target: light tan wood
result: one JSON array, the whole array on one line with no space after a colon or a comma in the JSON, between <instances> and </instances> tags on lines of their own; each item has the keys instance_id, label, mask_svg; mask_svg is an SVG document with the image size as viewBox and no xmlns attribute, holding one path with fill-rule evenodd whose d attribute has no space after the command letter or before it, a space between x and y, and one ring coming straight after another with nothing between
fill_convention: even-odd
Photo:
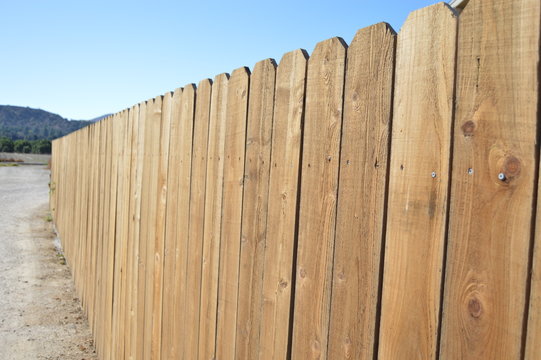
<instances>
[{"instance_id":1,"label":"light tan wood","mask_svg":"<svg viewBox=\"0 0 541 360\"><path fill-rule=\"evenodd\" d=\"M156 221L158 213L159 190L158 186L159 176L160 133L162 126L162 118L161 114L163 101L162 96L158 96L147 103L146 133L147 139L145 148L146 152L145 167L143 171L148 171L147 177L148 181L146 191L143 187L143 201L147 208L142 211L142 232L146 227L146 232L144 236L146 261L144 289L144 329L143 342L144 358L148 359L152 358L152 339L154 307L157 305L154 302L154 287L156 256Z\"/></svg>"},{"instance_id":2,"label":"light tan wood","mask_svg":"<svg viewBox=\"0 0 541 360\"><path fill-rule=\"evenodd\" d=\"M298 250L296 273L295 307L293 329L292 359L325 359L327 350L333 254L335 229L339 158L345 66L347 45L339 38L332 38L317 44L313 53L308 61L304 133L302 157L302 169L299 211Z\"/></svg>"},{"instance_id":3,"label":"light tan wood","mask_svg":"<svg viewBox=\"0 0 541 360\"><path fill-rule=\"evenodd\" d=\"M396 55L396 74L394 90L394 109L391 152L388 205L379 344L379 355L380 359L411 358L434 359L436 355L441 295L441 288L447 217L453 104L454 76L455 72L457 16L455 12L443 2L411 13L398 35Z\"/></svg>"},{"instance_id":4,"label":"light tan wood","mask_svg":"<svg viewBox=\"0 0 541 360\"><path fill-rule=\"evenodd\" d=\"M135 351L133 356L137 359L143 358L144 334L144 313L146 254L146 214L148 211L148 196L146 196L148 185L148 170L145 170L147 160L148 136L147 123L146 119L148 115L147 112L148 102L143 102L139 104L139 111L137 165L136 184L136 213L135 217L136 221L135 237L137 238L135 253L135 264L137 273L134 280L135 291L133 301L135 304L134 312L135 322L133 343L135 347Z\"/></svg>"},{"instance_id":5,"label":"light tan wood","mask_svg":"<svg viewBox=\"0 0 541 360\"><path fill-rule=\"evenodd\" d=\"M152 327L151 359L161 359L162 320L164 275L163 276L166 217L166 211L168 187L169 153L171 129L171 105L172 93L167 93L162 97L160 130L158 139L159 147L157 156L152 160L158 164L157 172L155 228L154 237L149 237L149 241L154 242L154 268L152 288L146 291L152 290L153 302Z\"/></svg>"},{"instance_id":6,"label":"light tan wood","mask_svg":"<svg viewBox=\"0 0 541 360\"><path fill-rule=\"evenodd\" d=\"M210 107L212 84L211 80L205 79L198 84L196 99L195 112L191 169L191 187L188 232L189 239L187 253L186 289L185 294L185 324L183 354L183 359L197 359L199 347L199 324L201 296L201 273L203 242L207 162Z\"/></svg>"},{"instance_id":7,"label":"light tan wood","mask_svg":"<svg viewBox=\"0 0 541 360\"><path fill-rule=\"evenodd\" d=\"M290 322L293 258L296 223L301 141L307 60L308 56L304 50L297 50L284 54L276 71L276 77L270 165L268 207L262 290L263 294L263 301L261 309L261 323L259 327L259 359L285 359L287 355Z\"/></svg>"},{"instance_id":8,"label":"light tan wood","mask_svg":"<svg viewBox=\"0 0 541 360\"><path fill-rule=\"evenodd\" d=\"M240 252L239 279L236 331L235 359L256 359L259 351L259 337L261 321L262 291L263 272L268 200L268 190L270 171L270 163L274 93L276 73L276 64L274 60L268 59L257 63L250 78L250 88L246 134L244 174L244 187Z\"/></svg>"},{"instance_id":9,"label":"light tan wood","mask_svg":"<svg viewBox=\"0 0 541 360\"><path fill-rule=\"evenodd\" d=\"M536 0L503 1L471 0L462 13L459 25L458 60L456 90L456 110L448 249L440 359L518 359L522 357L528 291L530 246L532 237L532 208L536 193L538 156L539 65L540 3ZM533 358L539 358L539 343L536 343L537 355ZM498 178L503 173L503 181Z\"/></svg>"},{"instance_id":10,"label":"light tan wood","mask_svg":"<svg viewBox=\"0 0 541 360\"><path fill-rule=\"evenodd\" d=\"M104 266L106 254L105 251L105 243L104 239L107 225L106 221L107 197L108 164L107 157L107 141L106 118L100 122L100 137L99 160L99 164L101 164L101 168L99 172L98 187L99 191L98 198L98 214L96 242L96 269L94 299L94 326L96 343L103 344L96 349L99 357L104 359L104 346L103 317L105 313L104 308L104 302L105 296L104 291Z\"/></svg>"},{"instance_id":11,"label":"light tan wood","mask_svg":"<svg viewBox=\"0 0 541 360\"><path fill-rule=\"evenodd\" d=\"M216 358L223 359L234 359L235 355L237 307L238 301L240 245L241 239L241 227L243 195L246 127L250 71L245 67L234 70L229 81L225 127L223 191L219 273L216 342Z\"/></svg>"},{"instance_id":12,"label":"light tan wood","mask_svg":"<svg viewBox=\"0 0 541 360\"><path fill-rule=\"evenodd\" d=\"M175 359L179 358L179 339L176 338L175 327L178 310L175 306L175 290L178 285L175 278L176 250L178 239L179 199L181 172L181 145L183 121L181 114L182 88L177 88L172 95L164 97L164 110L169 113L170 121L170 143L168 167L167 188L166 213L163 264L163 280L164 284L162 309L163 319L161 326L162 341L161 344L161 353L163 358Z\"/></svg>"},{"instance_id":13,"label":"light tan wood","mask_svg":"<svg viewBox=\"0 0 541 360\"><path fill-rule=\"evenodd\" d=\"M128 329L126 344L126 358L131 359L136 358L137 350L137 315L138 267L139 245L141 200L142 172L142 154L144 142L144 125L143 121L144 116L141 112L142 104L137 104L130 110L132 131L131 135L132 143L134 147L131 157L130 196L130 211L129 215L130 221L128 236L130 240L128 255L127 279L128 285L127 291L128 301L127 306L129 313L126 326Z\"/></svg>"},{"instance_id":14,"label":"light tan wood","mask_svg":"<svg viewBox=\"0 0 541 360\"><path fill-rule=\"evenodd\" d=\"M179 175L178 218L172 220L177 222L175 250L175 273L173 301L174 306L173 329L173 340L176 344L178 356L182 357L184 347L185 333L190 330L186 328L185 298L186 296L186 282L188 235L191 183L191 168L192 152L195 92L195 88L193 84L189 84L184 88L179 109L179 113L181 121L179 129L180 140L179 140L180 146L178 150L180 170Z\"/></svg>"},{"instance_id":15,"label":"light tan wood","mask_svg":"<svg viewBox=\"0 0 541 360\"><path fill-rule=\"evenodd\" d=\"M348 49L343 118L335 247L328 358L333 359L373 359L376 336L380 281L381 258L387 173L389 152L390 124L392 113L393 81L396 35L388 24L381 23L358 31Z\"/></svg>"},{"instance_id":16,"label":"light tan wood","mask_svg":"<svg viewBox=\"0 0 541 360\"><path fill-rule=\"evenodd\" d=\"M103 310L105 319L104 324L104 346L105 354L104 359L112 359L113 304L114 278L115 249L116 247L116 219L118 176L118 153L117 149L118 141L118 133L114 130L114 126L118 121L118 114L114 114L111 118L107 120L107 130L109 134L108 140L109 148L107 154L110 169L108 183L108 205L107 209L108 223L107 233L105 234L106 244L106 260L104 273L107 275L104 282L105 289L104 306Z\"/></svg>"},{"instance_id":17,"label":"light tan wood","mask_svg":"<svg viewBox=\"0 0 541 360\"><path fill-rule=\"evenodd\" d=\"M201 291L199 342L199 359L211 359L215 356L216 338L216 330L218 290L218 275L220 248L220 241L222 210L223 179L225 131L225 124L229 76L225 74L220 74L213 80L209 126L205 205Z\"/></svg>"},{"instance_id":18,"label":"light tan wood","mask_svg":"<svg viewBox=\"0 0 541 360\"><path fill-rule=\"evenodd\" d=\"M111 358L116 359L124 359L124 353L125 333L126 285L127 241L128 216L129 204L128 198L129 192L129 152L132 144L128 144L127 110L123 110L118 116L118 118L113 125L113 132L118 138L116 153L119 162L118 167L118 190L116 213L117 223L115 236L116 240L114 278L114 294L112 314L113 317L112 322L113 332L111 340L112 351Z\"/></svg>"}]
</instances>

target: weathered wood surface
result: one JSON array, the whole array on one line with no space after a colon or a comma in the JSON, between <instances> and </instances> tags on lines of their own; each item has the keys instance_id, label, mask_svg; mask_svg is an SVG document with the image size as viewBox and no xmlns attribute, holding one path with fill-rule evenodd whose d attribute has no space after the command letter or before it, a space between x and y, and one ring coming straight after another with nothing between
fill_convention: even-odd
<instances>
[{"instance_id":1,"label":"weathered wood surface","mask_svg":"<svg viewBox=\"0 0 541 360\"><path fill-rule=\"evenodd\" d=\"M249 91L250 71L245 67L234 70L229 80L225 129L224 158L222 215L218 295L216 346L216 359L235 359L237 312L239 285L239 266L243 193L247 111Z\"/></svg>"},{"instance_id":2,"label":"weathered wood surface","mask_svg":"<svg viewBox=\"0 0 541 360\"><path fill-rule=\"evenodd\" d=\"M330 323L328 359L373 359L379 300L382 240L383 236L386 185L389 151L390 124L392 112L394 57L396 37L392 28L387 24L382 23L358 31L348 49L342 134L335 248Z\"/></svg>"},{"instance_id":3,"label":"weathered wood surface","mask_svg":"<svg viewBox=\"0 0 541 360\"><path fill-rule=\"evenodd\" d=\"M221 74L216 77L212 86L212 92L209 124L205 208L203 238L203 254L201 288L200 324L199 335L199 359L205 359L214 358L216 345L216 331L218 287L218 276L222 211L225 128L225 121L227 101L229 74Z\"/></svg>"},{"instance_id":4,"label":"weathered wood surface","mask_svg":"<svg viewBox=\"0 0 541 360\"><path fill-rule=\"evenodd\" d=\"M268 200L268 204L263 276L263 301L261 311L259 359L287 358L291 318L291 310L294 258L298 192L300 166L306 71L308 55L303 49L284 54L281 60L276 73L271 160Z\"/></svg>"},{"instance_id":5,"label":"weathered wood surface","mask_svg":"<svg viewBox=\"0 0 541 360\"><path fill-rule=\"evenodd\" d=\"M212 83L208 79L200 82L197 90L193 136L191 171L191 184L190 205L187 258L185 312L185 325L187 330L184 334L184 343L183 354L185 359L198 359L199 331L201 292L201 281L202 275L201 271L202 261L206 181L209 121Z\"/></svg>"},{"instance_id":6,"label":"weathered wood surface","mask_svg":"<svg viewBox=\"0 0 541 360\"><path fill-rule=\"evenodd\" d=\"M383 359L393 359L397 357L431 359L436 357L447 217L451 143L457 18L455 12L443 2L411 13L397 37L396 74L394 93L394 109L389 176L389 192L382 297L379 348L378 355Z\"/></svg>"},{"instance_id":7,"label":"weathered wood surface","mask_svg":"<svg viewBox=\"0 0 541 360\"><path fill-rule=\"evenodd\" d=\"M305 116L299 213L298 253L296 271L295 311L294 316L292 357L302 359L325 359L326 355L330 309L330 301L336 213L336 202L338 186L338 172L345 66L347 45L338 37L318 43L308 62L306 93Z\"/></svg>"},{"instance_id":8,"label":"weathered wood surface","mask_svg":"<svg viewBox=\"0 0 541 360\"><path fill-rule=\"evenodd\" d=\"M518 359L522 357L528 288L534 202L537 186L539 99L539 37L540 3L536 0L503 1L471 0L462 13L459 25L456 107L448 251L441 342L441 359ZM533 314L539 314L540 309L536 309ZM539 343L536 353L539 358Z\"/></svg>"},{"instance_id":9,"label":"weathered wood surface","mask_svg":"<svg viewBox=\"0 0 541 360\"><path fill-rule=\"evenodd\" d=\"M271 58L257 63L250 78L250 87L246 136L246 149L244 169L244 187L239 267L238 309L236 327L236 343L235 358L240 359L256 359L259 351L259 337L261 321L262 292L264 253L266 243L268 194L273 116L274 95L276 72L276 64Z\"/></svg>"}]
</instances>

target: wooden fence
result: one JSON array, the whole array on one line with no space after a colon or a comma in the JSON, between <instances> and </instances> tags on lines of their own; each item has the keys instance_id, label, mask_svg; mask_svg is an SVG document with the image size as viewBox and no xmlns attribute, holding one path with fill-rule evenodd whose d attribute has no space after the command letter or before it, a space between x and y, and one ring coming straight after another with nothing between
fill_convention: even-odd
<instances>
[{"instance_id":1,"label":"wooden fence","mask_svg":"<svg viewBox=\"0 0 541 360\"><path fill-rule=\"evenodd\" d=\"M349 47L339 37L320 42L310 56L301 49L285 54L278 65L272 60L257 62L252 73L245 67L185 87L141 103L53 142L51 208L79 294L90 321L100 359L540 359L541 355L541 216L537 216L539 169L539 70L541 6L539 0L471 0L460 16L443 2L412 13L398 35L385 23L359 30Z\"/></svg>"}]
</instances>

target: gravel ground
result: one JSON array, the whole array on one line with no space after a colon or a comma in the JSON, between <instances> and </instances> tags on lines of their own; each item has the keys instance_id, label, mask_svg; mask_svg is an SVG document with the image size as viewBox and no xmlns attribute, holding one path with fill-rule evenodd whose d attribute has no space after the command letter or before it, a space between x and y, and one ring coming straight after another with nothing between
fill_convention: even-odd
<instances>
[{"instance_id":1,"label":"gravel ground","mask_svg":"<svg viewBox=\"0 0 541 360\"><path fill-rule=\"evenodd\" d=\"M51 223L48 217L48 193L49 171L42 166L19 166L15 167L0 167L0 239L0 359L20 360L35 359L58 359L66 360L97 359L87 321L81 310L79 300L76 295L69 270L56 248Z\"/></svg>"}]
</instances>

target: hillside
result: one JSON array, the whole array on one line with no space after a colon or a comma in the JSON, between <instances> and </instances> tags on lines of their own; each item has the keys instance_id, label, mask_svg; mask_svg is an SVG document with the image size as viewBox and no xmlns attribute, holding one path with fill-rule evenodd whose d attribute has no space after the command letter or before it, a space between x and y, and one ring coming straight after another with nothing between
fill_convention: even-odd
<instances>
[{"instance_id":1,"label":"hillside","mask_svg":"<svg viewBox=\"0 0 541 360\"><path fill-rule=\"evenodd\" d=\"M5 105L0 105L0 138L7 137L13 140L25 139L30 140L43 139L52 140L79 129L91 123L91 121L82 121L68 120L58 115L39 109Z\"/></svg>"}]
</instances>

